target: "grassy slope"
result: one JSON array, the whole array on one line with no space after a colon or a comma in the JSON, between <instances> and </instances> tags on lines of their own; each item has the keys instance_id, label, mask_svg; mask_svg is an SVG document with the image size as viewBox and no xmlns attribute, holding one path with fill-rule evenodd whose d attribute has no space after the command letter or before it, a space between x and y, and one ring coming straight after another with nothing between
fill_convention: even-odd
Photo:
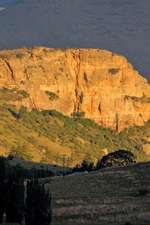
<instances>
[{"instance_id":1,"label":"grassy slope","mask_svg":"<svg viewBox=\"0 0 150 225\"><path fill-rule=\"evenodd\" d=\"M112 168L86 174L75 174L67 176L63 178L57 178L52 179L49 186L53 196L52 201L53 217L52 224L59 225L111 225L150 225L150 213L149 209L150 203L150 181L149 177L150 171L150 163L146 163L144 164L139 164L127 167Z\"/></svg>"},{"instance_id":2,"label":"grassy slope","mask_svg":"<svg viewBox=\"0 0 150 225\"><path fill-rule=\"evenodd\" d=\"M146 157L142 149L143 144L147 142L146 139L150 134L150 121L146 123L144 127L133 127L126 130L119 134L116 134L115 132L97 125L96 123L87 119L79 118L70 118L55 111L43 111L33 110L30 112L23 108L19 110L10 105L6 105L6 101L12 100L14 101L29 96L25 93L14 90L9 91L7 90L0 90L0 154L14 152L22 157L22 158L42 162L61 164L65 163L65 166L71 166L76 164L84 159L87 159L94 162L103 155L106 151L110 152L120 148L124 148L132 151L137 157L139 161L149 160L150 158Z\"/></svg>"}]
</instances>

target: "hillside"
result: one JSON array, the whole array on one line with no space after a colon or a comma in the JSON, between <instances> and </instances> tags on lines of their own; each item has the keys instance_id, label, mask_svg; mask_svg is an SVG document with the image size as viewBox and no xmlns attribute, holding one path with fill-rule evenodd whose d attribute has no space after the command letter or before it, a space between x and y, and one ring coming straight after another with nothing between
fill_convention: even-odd
<instances>
[{"instance_id":1,"label":"hillside","mask_svg":"<svg viewBox=\"0 0 150 225\"><path fill-rule=\"evenodd\" d=\"M23 159L62 165L69 166L73 166L80 162L84 159L95 162L104 155L120 148L126 149L132 151L136 156L138 161L150 160L150 84L129 64L125 58L104 50L88 49L59 49L35 48L33 49L22 49L0 52L0 153L5 155L12 154L20 157Z\"/></svg>"},{"instance_id":2,"label":"hillside","mask_svg":"<svg viewBox=\"0 0 150 225\"><path fill-rule=\"evenodd\" d=\"M102 170L98 172L94 172L87 174L79 174L67 176L64 178L55 178L51 180L49 187L52 192L52 202L53 216L52 225L111 225L149 225L150 219L150 213L149 209L150 203L150 163L138 164L133 166L121 168L114 168Z\"/></svg>"},{"instance_id":3,"label":"hillside","mask_svg":"<svg viewBox=\"0 0 150 225\"><path fill-rule=\"evenodd\" d=\"M112 151L122 148L132 151L137 157L138 161L150 160L150 151L149 153L150 145L149 137L150 131L150 122L148 121L144 126L138 127L134 127L127 129L122 132L118 133L107 128L98 125L94 122L90 120L82 118L70 118L52 110L39 111L35 109L29 111L25 108L17 109L13 106L1 103L0 110L0 153L5 155L12 154L22 158L22 159L40 162L47 162L51 164L57 164L61 165L65 164L66 167L74 166L79 163L84 159L95 162L104 155Z\"/></svg>"},{"instance_id":4,"label":"hillside","mask_svg":"<svg viewBox=\"0 0 150 225\"><path fill-rule=\"evenodd\" d=\"M23 105L29 109L35 108L41 110L56 110L68 116L79 116L94 120L97 124L116 130L117 132L122 130L127 127L134 125L144 125L144 123L150 119L150 86L147 80L142 77L124 57L105 50L97 49L52 49L40 47L39 48L25 49L19 49L0 52L0 88L4 87L15 93L15 89L24 92L24 97L16 99L12 99L11 103L19 107Z\"/></svg>"}]
</instances>

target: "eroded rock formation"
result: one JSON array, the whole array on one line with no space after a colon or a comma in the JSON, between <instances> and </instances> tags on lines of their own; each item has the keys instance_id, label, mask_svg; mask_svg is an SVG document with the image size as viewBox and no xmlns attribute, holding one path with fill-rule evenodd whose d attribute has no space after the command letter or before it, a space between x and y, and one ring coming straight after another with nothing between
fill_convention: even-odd
<instances>
[{"instance_id":1,"label":"eroded rock formation","mask_svg":"<svg viewBox=\"0 0 150 225\"><path fill-rule=\"evenodd\" d=\"M54 109L70 116L77 113L85 114L85 117L95 120L98 123L104 126L112 128L119 131L131 125L143 125L150 117L150 86L146 79L140 75L124 57L105 50L95 49L51 49L40 47L37 48L0 51L0 88L5 87L11 89L16 88L20 90L25 90L30 96L17 101L12 102L18 106L23 105L29 108L48 109Z\"/></svg>"}]
</instances>

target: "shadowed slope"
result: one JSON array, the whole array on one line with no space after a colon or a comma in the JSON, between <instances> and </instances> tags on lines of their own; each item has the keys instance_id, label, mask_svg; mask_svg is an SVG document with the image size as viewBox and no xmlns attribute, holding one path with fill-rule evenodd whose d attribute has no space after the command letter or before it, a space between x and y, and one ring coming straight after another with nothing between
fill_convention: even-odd
<instances>
[{"instance_id":1,"label":"shadowed slope","mask_svg":"<svg viewBox=\"0 0 150 225\"><path fill-rule=\"evenodd\" d=\"M98 172L94 172L87 174L73 175L67 176L64 178L53 178L50 185L52 191L53 201L52 205L53 211L53 220L52 225L96 225L149 225L150 217L149 206L150 208L150 163L145 164L139 164L128 167L120 168L114 168L102 170Z\"/></svg>"}]
</instances>

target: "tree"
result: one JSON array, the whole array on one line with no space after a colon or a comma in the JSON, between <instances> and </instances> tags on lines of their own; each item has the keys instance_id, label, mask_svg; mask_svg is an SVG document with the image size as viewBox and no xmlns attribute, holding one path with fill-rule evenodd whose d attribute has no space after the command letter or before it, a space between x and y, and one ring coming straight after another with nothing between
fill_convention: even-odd
<instances>
[{"instance_id":1,"label":"tree","mask_svg":"<svg viewBox=\"0 0 150 225\"><path fill-rule=\"evenodd\" d=\"M2 223L3 215L5 208L5 193L4 195L5 188L5 184L6 168L6 159L4 157L0 157L0 223Z\"/></svg>"},{"instance_id":2,"label":"tree","mask_svg":"<svg viewBox=\"0 0 150 225\"><path fill-rule=\"evenodd\" d=\"M34 181L29 181L27 184L27 189L26 208L26 215L25 217L26 225L49 225L51 221L51 196L49 192L50 191L46 191L44 185L40 185L38 181L38 180Z\"/></svg>"},{"instance_id":3,"label":"tree","mask_svg":"<svg viewBox=\"0 0 150 225\"><path fill-rule=\"evenodd\" d=\"M3 214L5 210L5 199L6 201L5 196L5 187L4 182L0 182L0 225L2 222L3 218Z\"/></svg>"},{"instance_id":4,"label":"tree","mask_svg":"<svg viewBox=\"0 0 150 225\"><path fill-rule=\"evenodd\" d=\"M6 218L6 222L11 223L17 223L21 224L22 221L24 216L24 184L23 179L16 179L16 177L11 175L8 178L8 179L5 186L6 186L5 193L6 191L5 200L6 204L5 206Z\"/></svg>"},{"instance_id":5,"label":"tree","mask_svg":"<svg viewBox=\"0 0 150 225\"><path fill-rule=\"evenodd\" d=\"M5 178L6 174L6 159L4 157L0 157L0 182L3 182Z\"/></svg>"},{"instance_id":6,"label":"tree","mask_svg":"<svg viewBox=\"0 0 150 225\"><path fill-rule=\"evenodd\" d=\"M135 163L136 161L134 154L129 151L125 150L120 150L110 153L102 158L102 159L97 162L96 168L98 169L107 167L118 166L126 166L130 164Z\"/></svg>"},{"instance_id":7,"label":"tree","mask_svg":"<svg viewBox=\"0 0 150 225\"><path fill-rule=\"evenodd\" d=\"M94 170L94 163L86 160L82 160L84 161L80 164L82 165L77 165L73 168L72 172L83 172L88 171L89 172L93 170Z\"/></svg>"}]
</instances>

